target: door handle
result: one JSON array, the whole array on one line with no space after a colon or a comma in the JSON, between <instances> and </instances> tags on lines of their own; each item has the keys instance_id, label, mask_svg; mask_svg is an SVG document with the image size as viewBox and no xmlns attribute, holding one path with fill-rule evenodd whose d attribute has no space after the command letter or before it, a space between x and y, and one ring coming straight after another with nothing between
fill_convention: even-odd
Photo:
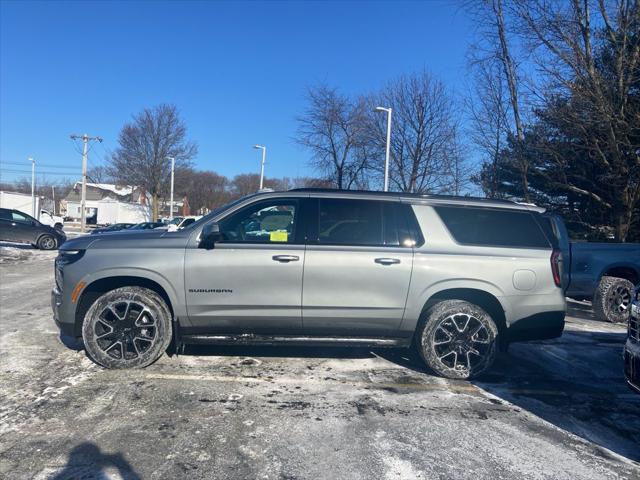
<instances>
[{"instance_id":1,"label":"door handle","mask_svg":"<svg viewBox=\"0 0 640 480\"><path fill-rule=\"evenodd\" d=\"M275 261L281 262L282 263L286 263L299 260L299 256L291 255L276 255L271 258Z\"/></svg>"},{"instance_id":2,"label":"door handle","mask_svg":"<svg viewBox=\"0 0 640 480\"><path fill-rule=\"evenodd\" d=\"M401 263L400 259L394 258L376 258L374 262L383 265L388 265L397 264Z\"/></svg>"}]
</instances>

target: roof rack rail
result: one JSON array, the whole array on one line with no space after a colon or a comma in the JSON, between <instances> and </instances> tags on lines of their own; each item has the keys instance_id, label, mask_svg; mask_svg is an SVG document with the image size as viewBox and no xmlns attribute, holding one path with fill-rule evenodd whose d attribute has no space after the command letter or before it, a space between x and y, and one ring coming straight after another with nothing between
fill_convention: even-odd
<instances>
[{"instance_id":1,"label":"roof rack rail","mask_svg":"<svg viewBox=\"0 0 640 480\"><path fill-rule=\"evenodd\" d=\"M398 197L406 197L430 199L441 199L445 200L449 199L458 200L462 200L497 203L510 204L517 204L517 202L504 199L494 199L482 197L436 194L426 194L399 192L388 192L365 190L353 190L330 188L305 187L291 189L288 191L303 192L330 193L353 194L378 195Z\"/></svg>"}]
</instances>

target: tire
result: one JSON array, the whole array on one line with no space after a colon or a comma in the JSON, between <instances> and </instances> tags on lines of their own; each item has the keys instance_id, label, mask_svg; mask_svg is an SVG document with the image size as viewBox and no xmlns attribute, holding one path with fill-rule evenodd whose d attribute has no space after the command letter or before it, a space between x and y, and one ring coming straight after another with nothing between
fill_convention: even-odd
<instances>
[{"instance_id":1,"label":"tire","mask_svg":"<svg viewBox=\"0 0 640 480\"><path fill-rule=\"evenodd\" d=\"M594 295L592 304L595 315L599 320L614 323L622 323L628 320L632 295L635 287L631 281L622 278L607 276L603 276L601 279Z\"/></svg>"},{"instance_id":2,"label":"tire","mask_svg":"<svg viewBox=\"0 0 640 480\"><path fill-rule=\"evenodd\" d=\"M172 316L164 300L154 291L140 287L131 286L118 288L101 295L88 310L83 321L82 335L87 355L95 362L104 367L114 369L143 368L153 363L167 350L172 338Z\"/></svg>"},{"instance_id":3,"label":"tire","mask_svg":"<svg viewBox=\"0 0 640 480\"><path fill-rule=\"evenodd\" d=\"M467 301L457 300L445 300L436 304L424 313L417 334L417 346L420 354L427 366L440 376L451 379L472 379L483 373L491 367L497 355L498 339L498 330L496 324L488 313L480 307Z\"/></svg>"},{"instance_id":4,"label":"tire","mask_svg":"<svg viewBox=\"0 0 640 480\"><path fill-rule=\"evenodd\" d=\"M41 236L38 240L37 245L39 249L44 250L54 250L58 247L58 242L56 238L51 235L46 234Z\"/></svg>"}]
</instances>

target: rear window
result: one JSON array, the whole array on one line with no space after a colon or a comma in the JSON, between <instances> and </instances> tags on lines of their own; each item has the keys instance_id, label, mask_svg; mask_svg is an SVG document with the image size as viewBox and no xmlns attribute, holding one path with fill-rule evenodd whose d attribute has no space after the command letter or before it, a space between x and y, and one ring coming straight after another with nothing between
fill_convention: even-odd
<instances>
[{"instance_id":1,"label":"rear window","mask_svg":"<svg viewBox=\"0 0 640 480\"><path fill-rule=\"evenodd\" d=\"M516 248L550 248L549 242L531 212L514 210L478 208L474 207L435 207L435 209L456 241L461 244L470 245L511 247Z\"/></svg>"}]
</instances>

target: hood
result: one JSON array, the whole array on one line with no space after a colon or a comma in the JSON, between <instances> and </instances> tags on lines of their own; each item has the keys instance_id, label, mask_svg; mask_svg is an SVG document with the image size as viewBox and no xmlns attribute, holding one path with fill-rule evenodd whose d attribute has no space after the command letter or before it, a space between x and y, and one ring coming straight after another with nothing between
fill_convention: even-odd
<instances>
[{"instance_id":1,"label":"hood","mask_svg":"<svg viewBox=\"0 0 640 480\"><path fill-rule=\"evenodd\" d=\"M172 232L152 230L121 230L123 231L107 232L97 235L86 235L69 240L62 245L60 249L67 250L110 249L167 248L181 248L185 247L190 235L191 231L184 231Z\"/></svg>"}]
</instances>

